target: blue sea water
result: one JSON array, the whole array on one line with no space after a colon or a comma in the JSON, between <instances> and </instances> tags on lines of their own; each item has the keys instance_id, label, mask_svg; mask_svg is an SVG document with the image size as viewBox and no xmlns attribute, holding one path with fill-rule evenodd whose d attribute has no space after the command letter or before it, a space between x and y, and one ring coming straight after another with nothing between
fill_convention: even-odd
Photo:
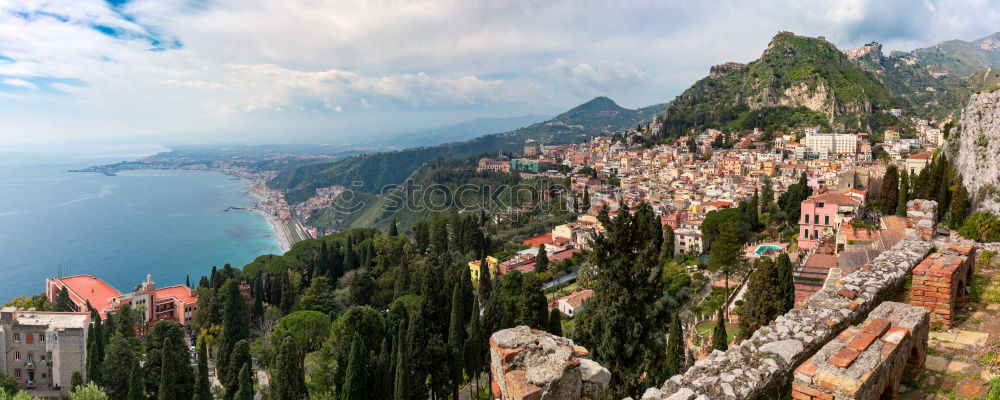
<instances>
[{"instance_id":1,"label":"blue sea water","mask_svg":"<svg viewBox=\"0 0 1000 400\"><path fill-rule=\"evenodd\" d=\"M248 194L249 183L220 173L187 171L151 171L125 172L112 177L94 173L70 173L65 170L134 158L154 151L147 150L105 149L86 154L28 156L22 153L6 156L0 153L0 304L14 296L38 294L44 291L44 280L60 274L94 274L124 293L130 291L150 273L159 287L183 283L188 275L194 285L200 276L208 274L213 264L220 267L227 263L240 267L262 254L281 254L272 226L257 212L225 209L251 206L255 200Z\"/></svg>"}]
</instances>

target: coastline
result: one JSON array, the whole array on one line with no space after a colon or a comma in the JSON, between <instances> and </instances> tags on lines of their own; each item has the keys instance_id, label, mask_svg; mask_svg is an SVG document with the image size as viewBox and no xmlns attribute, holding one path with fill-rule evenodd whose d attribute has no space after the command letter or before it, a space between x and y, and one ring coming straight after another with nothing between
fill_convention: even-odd
<instances>
[{"instance_id":1,"label":"coastline","mask_svg":"<svg viewBox=\"0 0 1000 400\"><path fill-rule=\"evenodd\" d=\"M282 254L290 250L292 242L290 233L288 230L287 226L272 215L264 210L254 207L253 210L261 214L268 222L272 227L278 240Z\"/></svg>"}]
</instances>

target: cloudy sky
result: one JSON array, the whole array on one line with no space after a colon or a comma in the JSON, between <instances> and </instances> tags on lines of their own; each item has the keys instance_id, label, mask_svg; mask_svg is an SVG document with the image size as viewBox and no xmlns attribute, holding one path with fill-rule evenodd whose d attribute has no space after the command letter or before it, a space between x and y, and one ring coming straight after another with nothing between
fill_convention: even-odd
<instances>
[{"instance_id":1,"label":"cloudy sky","mask_svg":"<svg viewBox=\"0 0 1000 400\"><path fill-rule=\"evenodd\" d=\"M970 40L1000 31L1000 0L939 1L935 0L655 1L320 0L0 0L0 146L109 142L159 143L164 144L241 142L330 143L447 124L475 118L557 113L601 94L632 108L668 101L719 62L754 60L777 30L789 30L810 36L823 35L843 49L877 39L888 49L908 50L955 38Z\"/></svg>"}]
</instances>

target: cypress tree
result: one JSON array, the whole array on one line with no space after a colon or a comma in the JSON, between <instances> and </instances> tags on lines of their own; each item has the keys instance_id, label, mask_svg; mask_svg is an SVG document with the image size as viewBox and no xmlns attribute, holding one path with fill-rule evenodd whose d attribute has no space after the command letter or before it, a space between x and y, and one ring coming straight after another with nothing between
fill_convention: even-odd
<instances>
[{"instance_id":1,"label":"cypress tree","mask_svg":"<svg viewBox=\"0 0 1000 400\"><path fill-rule=\"evenodd\" d=\"M767 258L761 258L748 279L743 313L739 316L740 339L748 339L756 330L765 325L781 314L785 300L781 298L777 275L773 262Z\"/></svg>"},{"instance_id":2,"label":"cypress tree","mask_svg":"<svg viewBox=\"0 0 1000 400\"><path fill-rule=\"evenodd\" d=\"M408 377L408 364L406 348L407 348L406 337L406 330L405 323L401 323L396 336L395 361L394 376L393 381L394 383L393 400L407 400L407 391L409 386Z\"/></svg>"},{"instance_id":3,"label":"cypress tree","mask_svg":"<svg viewBox=\"0 0 1000 400\"><path fill-rule=\"evenodd\" d=\"M485 257L480 260L480 272L478 292L479 302L484 304L491 296L493 289L492 273Z\"/></svg>"},{"instance_id":4,"label":"cypress tree","mask_svg":"<svg viewBox=\"0 0 1000 400\"><path fill-rule=\"evenodd\" d=\"M664 368L667 376L672 376L681 371L684 355L683 331L679 317L676 312L671 321L668 339L666 357Z\"/></svg>"},{"instance_id":5,"label":"cypress tree","mask_svg":"<svg viewBox=\"0 0 1000 400\"><path fill-rule=\"evenodd\" d=\"M420 312L411 312L407 328L407 335L405 341L407 347L405 359L409 365L408 378L407 376L408 385L406 392L410 399L426 399L428 391L427 382L429 367L427 361L426 337L428 333L425 327L424 319Z\"/></svg>"},{"instance_id":6,"label":"cypress tree","mask_svg":"<svg viewBox=\"0 0 1000 400\"><path fill-rule=\"evenodd\" d=\"M99 351L100 321L99 316L94 324L88 327L87 365L87 378L88 382L93 382L99 385L102 385L101 372L101 362L104 356Z\"/></svg>"},{"instance_id":7,"label":"cypress tree","mask_svg":"<svg viewBox=\"0 0 1000 400\"><path fill-rule=\"evenodd\" d=\"M139 364L137 360L132 365L130 372L130 382L127 400L146 400L144 377Z\"/></svg>"},{"instance_id":8,"label":"cypress tree","mask_svg":"<svg viewBox=\"0 0 1000 400\"><path fill-rule=\"evenodd\" d=\"M789 311L795 306L794 268L792 265L789 257L786 253L782 253L777 258L776 266L778 277L781 299L783 300L782 305L782 313Z\"/></svg>"},{"instance_id":9,"label":"cypress tree","mask_svg":"<svg viewBox=\"0 0 1000 400\"><path fill-rule=\"evenodd\" d=\"M878 200L879 211L884 215L894 215L899 196L898 194L899 188L899 176L897 166L891 165L887 168L883 177Z\"/></svg>"},{"instance_id":10,"label":"cypress tree","mask_svg":"<svg viewBox=\"0 0 1000 400\"><path fill-rule=\"evenodd\" d=\"M275 359L274 369L272 373L273 380L271 384L274 392L274 398L279 399L301 399L307 397L307 393L304 383L304 377L299 360L299 353L297 348L291 335L286 335L281 340Z\"/></svg>"},{"instance_id":11,"label":"cypress tree","mask_svg":"<svg viewBox=\"0 0 1000 400\"><path fill-rule=\"evenodd\" d=\"M970 206L970 201L968 193L962 182L960 177L956 179L956 185L951 206L949 224L950 228L956 230L962 227L967 217Z\"/></svg>"},{"instance_id":12,"label":"cypress tree","mask_svg":"<svg viewBox=\"0 0 1000 400\"><path fill-rule=\"evenodd\" d=\"M660 257L662 262L666 262L672 260L674 255L675 245L675 234L673 228L669 225L664 225L663 228L664 234L664 238L663 243L661 249L661 253Z\"/></svg>"},{"instance_id":13,"label":"cypress tree","mask_svg":"<svg viewBox=\"0 0 1000 400\"><path fill-rule=\"evenodd\" d=\"M132 349L132 344L125 338L120 335L115 335L109 343L106 349L105 359L102 364L103 370L101 374L102 378L102 382L101 386L106 390L111 398L120 399L125 399L128 395L130 383L130 377L128 373L122 371L122 368L130 368L132 364L136 363L135 355Z\"/></svg>"},{"instance_id":14,"label":"cypress tree","mask_svg":"<svg viewBox=\"0 0 1000 400\"><path fill-rule=\"evenodd\" d=\"M263 315L264 311L263 300L263 293L264 291L262 281L261 279L256 279L253 288L253 304L251 312L254 319L256 320L260 319Z\"/></svg>"},{"instance_id":15,"label":"cypress tree","mask_svg":"<svg viewBox=\"0 0 1000 400\"><path fill-rule=\"evenodd\" d=\"M548 327L548 332L554 335L559 336L563 335L562 331L561 314L557 308L553 308L549 314Z\"/></svg>"},{"instance_id":16,"label":"cypress tree","mask_svg":"<svg viewBox=\"0 0 1000 400\"><path fill-rule=\"evenodd\" d=\"M717 323L713 331L712 340L712 349L717 350L724 351L728 350L728 338L725 326L725 320L723 310L721 307L717 313Z\"/></svg>"},{"instance_id":17,"label":"cypress tree","mask_svg":"<svg viewBox=\"0 0 1000 400\"><path fill-rule=\"evenodd\" d=\"M449 369L451 373L452 389L457 398L457 392L463 380L464 359L465 329L465 323L466 319L463 318L463 307L460 288L457 284L453 290L452 301L452 307L449 324L449 328L448 343L450 363Z\"/></svg>"},{"instance_id":18,"label":"cypress tree","mask_svg":"<svg viewBox=\"0 0 1000 400\"><path fill-rule=\"evenodd\" d=\"M480 373L483 368L483 361L486 348L480 321L480 310L478 302L473 302L468 329L466 343L466 351L464 357L466 374L471 377L475 377L477 385L477 394L478 392L478 381Z\"/></svg>"},{"instance_id":19,"label":"cypress tree","mask_svg":"<svg viewBox=\"0 0 1000 400\"><path fill-rule=\"evenodd\" d=\"M252 363L251 356L249 350L249 346L246 340L241 340L236 343L231 352L228 365L228 375L224 377L223 385L225 389L224 396L224 400L232 400L237 392L240 388L240 370L243 365Z\"/></svg>"},{"instance_id":20,"label":"cypress tree","mask_svg":"<svg viewBox=\"0 0 1000 400\"><path fill-rule=\"evenodd\" d=\"M198 339L198 357L197 370L194 389L194 395L193 400L213 400L210 388L211 384L209 376L206 344L204 338Z\"/></svg>"},{"instance_id":21,"label":"cypress tree","mask_svg":"<svg viewBox=\"0 0 1000 400\"><path fill-rule=\"evenodd\" d=\"M223 286L221 290L224 295L223 300L223 318L222 331L219 341L219 353L216 359L218 377L228 377L230 373L228 366L231 354L237 343L249 337L249 323L247 315L246 304L242 295L239 290L237 281L229 280Z\"/></svg>"},{"instance_id":22,"label":"cypress tree","mask_svg":"<svg viewBox=\"0 0 1000 400\"><path fill-rule=\"evenodd\" d=\"M160 375L160 379L158 391L158 400L182 400L178 395L175 384L176 382L175 376L176 372L174 368L163 368ZM161 365L167 366L172 364L173 355L172 351L175 347L172 337L167 337L164 341L161 354Z\"/></svg>"},{"instance_id":23,"label":"cypress tree","mask_svg":"<svg viewBox=\"0 0 1000 400\"><path fill-rule=\"evenodd\" d=\"M255 392L253 385L253 380L250 363L246 363L241 366L239 377L239 388L234 396L234 400L253 400Z\"/></svg>"},{"instance_id":24,"label":"cypress tree","mask_svg":"<svg viewBox=\"0 0 1000 400\"><path fill-rule=\"evenodd\" d=\"M186 281L185 286L189 288L191 288L190 277L187 273L186 276Z\"/></svg>"},{"instance_id":25,"label":"cypress tree","mask_svg":"<svg viewBox=\"0 0 1000 400\"><path fill-rule=\"evenodd\" d=\"M769 212L766 210L769 210L774 201L774 193L771 181L769 177L765 175L764 179L761 186L760 199L760 207L763 212Z\"/></svg>"},{"instance_id":26,"label":"cypress tree","mask_svg":"<svg viewBox=\"0 0 1000 400\"><path fill-rule=\"evenodd\" d=\"M394 217L391 224L389 231L389 236L397 236L399 235L396 218Z\"/></svg>"},{"instance_id":27,"label":"cypress tree","mask_svg":"<svg viewBox=\"0 0 1000 400\"><path fill-rule=\"evenodd\" d=\"M72 391L78 387L79 386L83 385L84 382L81 373L78 371L74 371L71 376L71 386L70 390Z\"/></svg>"},{"instance_id":28,"label":"cypress tree","mask_svg":"<svg viewBox=\"0 0 1000 400\"><path fill-rule=\"evenodd\" d=\"M55 306L55 311L60 312L69 312L73 311L72 302L69 296L67 286L62 286L57 295Z\"/></svg>"},{"instance_id":29,"label":"cypress tree","mask_svg":"<svg viewBox=\"0 0 1000 400\"><path fill-rule=\"evenodd\" d=\"M545 244L540 244L537 257L535 263L535 273L544 273L548 271L548 266L549 262Z\"/></svg>"},{"instance_id":30,"label":"cypress tree","mask_svg":"<svg viewBox=\"0 0 1000 400\"><path fill-rule=\"evenodd\" d=\"M896 216L906 217L906 203L908 202L909 190L909 175L904 172L901 174L900 183L900 187L898 193L898 200L896 206Z\"/></svg>"},{"instance_id":31,"label":"cypress tree","mask_svg":"<svg viewBox=\"0 0 1000 400\"><path fill-rule=\"evenodd\" d=\"M363 340L356 332L353 337L347 364L344 383L338 400L365 400L368 388L366 388L365 375L366 366L365 359L365 350Z\"/></svg>"}]
</instances>

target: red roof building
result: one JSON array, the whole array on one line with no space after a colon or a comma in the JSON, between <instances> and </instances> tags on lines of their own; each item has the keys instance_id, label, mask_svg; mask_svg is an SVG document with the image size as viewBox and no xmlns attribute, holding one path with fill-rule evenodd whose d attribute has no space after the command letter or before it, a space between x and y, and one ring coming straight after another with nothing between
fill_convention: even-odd
<instances>
[{"instance_id":1,"label":"red roof building","mask_svg":"<svg viewBox=\"0 0 1000 400\"><path fill-rule=\"evenodd\" d=\"M192 289L184 285L176 285L157 289L150 276L132 293L123 294L102 280L92 275L78 275L46 280L46 297L54 303L63 287L66 288L75 311L86 311L88 304L96 310L102 318L126 305L130 305L133 309L140 311L144 323L151 325L162 320L170 320L185 325L192 319L197 306L197 300Z\"/></svg>"}]
</instances>

